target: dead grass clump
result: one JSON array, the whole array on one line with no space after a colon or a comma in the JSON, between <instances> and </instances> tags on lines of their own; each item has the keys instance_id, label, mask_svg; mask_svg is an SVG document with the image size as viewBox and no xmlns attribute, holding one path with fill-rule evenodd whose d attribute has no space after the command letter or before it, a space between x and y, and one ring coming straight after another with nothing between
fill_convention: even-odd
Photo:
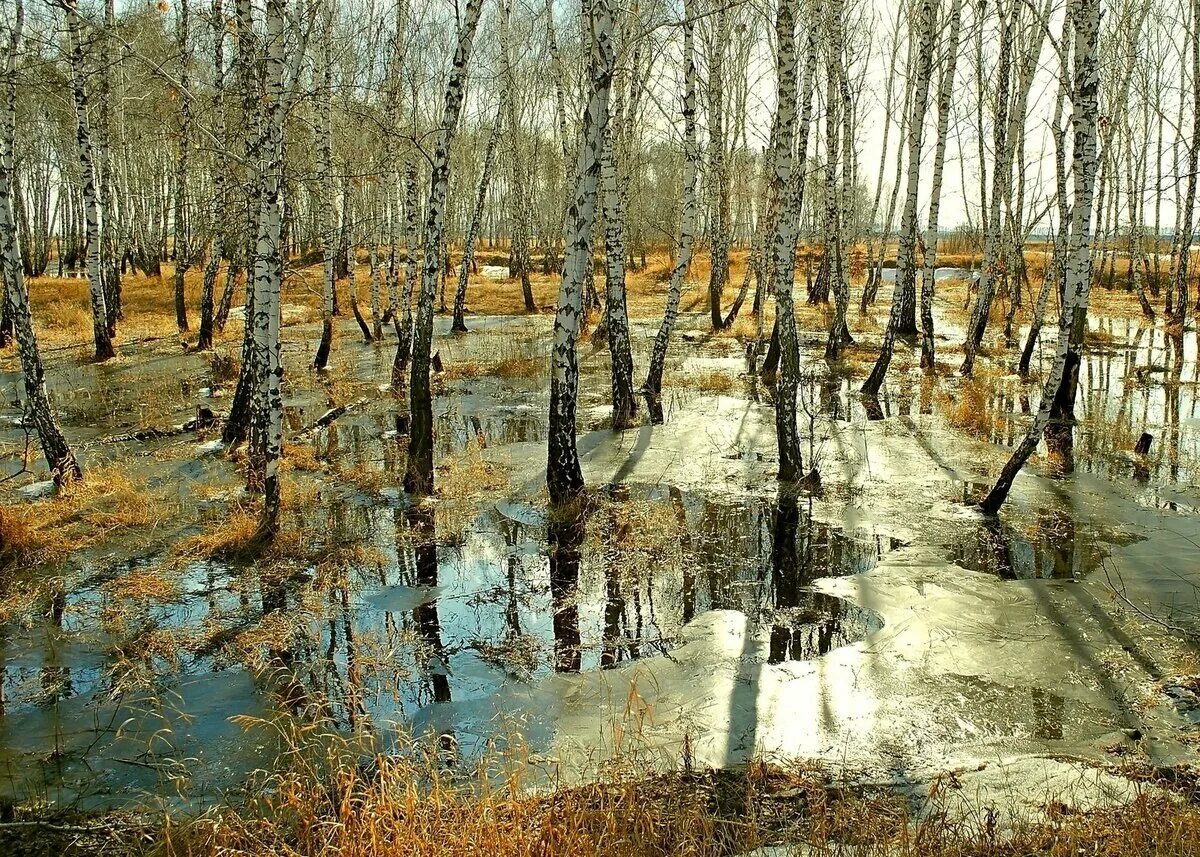
<instances>
[{"instance_id":1,"label":"dead grass clump","mask_svg":"<svg viewBox=\"0 0 1200 857\"><path fill-rule=\"evenodd\" d=\"M979 440L990 441L1004 433L1008 423L1007 417L996 413L994 406L995 395L994 382L986 377L979 375L974 378L964 380L955 394L939 391L938 398L941 413L948 424Z\"/></svg>"},{"instance_id":2,"label":"dead grass clump","mask_svg":"<svg viewBox=\"0 0 1200 857\"><path fill-rule=\"evenodd\" d=\"M117 601L164 602L176 599L180 594L180 589L176 581L166 578L164 568L150 566L143 566L132 570L121 576L106 582L103 587L107 596Z\"/></svg>"},{"instance_id":3,"label":"dead grass clump","mask_svg":"<svg viewBox=\"0 0 1200 857\"><path fill-rule=\"evenodd\" d=\"M706 393L727 394L733 391L735 387L736 379L728 373L714 370L680 375L678 380L680 384Z\"/></svg>"},{"instance_id":4,"label":"dead grass clump","mask_svg":"<svg viewBox=\"0 0 1200 857\"><path fill-rule=\"evenodd\" d=\"M255 509L248 503L239 502L234 504L224 515L204 532L183 539L176 543L172 551L177 558L188 560L204 558L223 559L241 558L247 551L258 531L259 517Z\"/></svg>"},{"instance_id":5,"label":"dead grass clump","mask_svg":"<svg viewBox=\"0 0 1200 857\"><path fill-rule=\"evenodd\" d=\"M484 495L494 495L508 488L509 483L507 471L501 466L485 458L478 441L472 439L467 445L462 455L438 465L435 485L438 496L447 501L455 502L474 499Z\"/></svg>"},{"instance_id":6,"label":"dead grass clump","mask_svg":"<svg viewBox=\"0 0 1200 857\"><path fill-rule=\"evenodd\" d=\"M396 753L372 755L364 762L348 741L288 753L291 766L271 772L248 804L218 808L195 822L159 835L163 853L170 855L352 855L358 857L456 857L460 855L624 857L681 857L740 854L783 844L815 857L852 853L864 857L1076 857L1082 853L1102 857L1181 857L1200 849L1200 805L1159 790L1149 790L1121 807L1081 811L1054 800L1037 819L1011 821L995 807L971 805L953 771L935 781L924 813L915 818L902 794L839 784L814 765L754 762L741 769L612 775L596 783L538 791L526 788L522 760L488 759L472 769L456 758L454 744L444 739L435 745L411 745ZM271 627L278 637L259 641L277 646L290 630L282 617ZM289 728L273 722L264 727L290 742ZM316 728L308 725L304 741L316 745ZM242 722L263 729L262 721Z\"/></svg>"},{"instance_id":7,"label":"dead grass clump","mask_svg":"<svg viewBox=\"0 0 1200 857\"><path fill-rule=\"evenodd\" d=\"M71 540L65 529L57 526L56 521L45 514L47 510L34 504L21 504L0 507L0 567L9 567L19 562L30 565L36 565L64 555L72 549Z\"/></svg>"},{"instance_id":8,"label":"dead grass clump","mask_svg":"<svg viewBox=\"0 0 1200 857\"><path fill-rule=\"evenodd\" d=\"M146 492L144 485L114 467L101 467L87 470L83 479L60 488L52 497L33 501L18 501L0 507L0 568L15 564L34 565L61 560L70 553L99 543L116 534L151 527L174 514L176 505L162 496Z\"/></svg>"},{"instance_id":9,"label":"dead grass clump","mask_svg":"<svg viewBox=\"0 0 1200 857\"><path fill-rule=\"evenodd\" d=\"M626 570L657 567L679 557L681 550L681 541L686 529L686 523L673 505L660 500L615 497L611 493L593 492L589 497L586 537L588 555L607 558L609 565Z\"/></svg>"},{"instance_id":10,"label":"dead grass clump","mask_svg":"<svg viewBox=\"0 0 1200 857\"><path fill-rule=\"evenodd\" d=\"M503 466L484 457L480 443L476 440L470 440L462 454L439 465L436 472L435 489L440 501L436 507L437 529L443 539L458 540L486 503L493 501L510 487L509 474Z\"/></svg>"},{"instance_id":11,"label":"dead grass clump","mask_svg":"<svg viewBox=\"0 0 1200 857\"><path fill-rule=\"evenodd\" d=\"M308 472L319 472L324 469L324 465L317 457L315 448L309 443L285 443L282 452L282 461L286 466L299 471Z\"/></svg>"},{"instance_id":12,"label":"dead grass clump","mask_svg":"<svg viewBox=\"0 0 1200 857\"><path fill-rule=\"evenodd\" d=\"M492 362L472 361L449 362L440 375L442 381L449 382L487 377L496 377L508 379L537 377L547 372L547 359L539 356L524 356L507 358Z\"/></svg>"},{"instance_id":13,"label":"dead grass clump","mask_svg":"<svg viewBox=\"0 0 1200 857\"><path fill-rule=\"evenodd\" d=\"M209 358L209 368L211 380L214 385L230 383L236 380L240 372L240 361L230 353L214 351Z\"/></svg>"},{"instance_id":14,"label":"dead grass clump","mask_svg":"<svg viewBox=\"0 0 1200 857\"><path fill-rule=\"evenodd\" d=\"M311 506L317 497L315 489L297 484L286 477L281 482L281 507L279 527L271 543L264 548L257 541L260 514L259 501L249 498L232 501L226 510L213 516L206 530L176 542L171 551L173 562L180 563L209 558L239 561L251 559L261 559L269 561L304 560L317 548L312 539L306 539L292 514L296 509Z\"/></svg>"}]
</instances>

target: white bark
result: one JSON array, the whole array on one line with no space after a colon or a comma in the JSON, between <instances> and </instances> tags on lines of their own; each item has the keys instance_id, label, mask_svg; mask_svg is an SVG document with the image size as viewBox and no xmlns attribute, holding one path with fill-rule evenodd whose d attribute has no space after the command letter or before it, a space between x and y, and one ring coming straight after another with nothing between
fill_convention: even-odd
<instances>
[{"instance_id":1,"label":"white bark","mask_svg":"<svg viewBox=\"0 0 1200 857\"><path fill-rule=\"evenodd\" d=\"M88 101L85 88L83 53L77 0L65 0L71 55L72 87L75 111L77 145L83 186L82 190L86 225L85 254L90 290L96 360L103 361L116 356L109 333L107 304L101 269L100 229L102 216L94 166L94 156L90 136L88 114Z\"/></svg>"},{"instance_id":2,"label":"white bark","mask_svg":"<svg viewBox=\"0 0 1200 857\"><path fill-rule=\"evenodd\" d=\"M700 158L696 122L697 75L694 44L694 8L691 0L684 0L684 93L682 101L682 113L684 121L684 167L679 246L669 285L664 316L656 336L644 390L654 399L661 395L662 375L671 334L678 312L684 280L692 257L698 210L696 186Z\"/></svg>"},{"instance_id":3,"label":"white bark","mask_svg":"<svg viewBox=\"0 0 1200 857\"><path fill-rule=\"evenodd\" d=\"M482 0L468 0L448 81L440 130L432 162L432 173L425 232L423 267L414 333L410 393L411 427L407 464L404 482L407 490L413 493L427 493L433 490L433 433L430 370L435 289L442 272L443 233L450 174L450 152L460 116L473 40L481 12Z\"/></svg>"},{"instance_id":4,"label":"white bark","mask_svg":"<svg viewBox=\"0 0 1200 857\"><path fill-rule=\"evenodd\" d=\"M591 91L584 117L582 138L575 169L574 195L568 211L565 258L557 304L551 365L551 394L549 420L547 479L551 503L561 504L574 499L582 492L584 485L576 444L576 412L579 378L577 343L583 316L583 291L586 275L591 266L593 233L596 217L597 191L604 134L608 119L609 99L615 64L614 27L614 0L588 0L586 21L591 43Z\"/></svg>"},{"instance_id":5,"label":"white bark","mask_svg":"<svg viewBox=\"0 0 1200 857\"><path fill-rule=\"evenodd\" d=\"M61 485L82 477L82 472L52 413L45 385L44 371L33 327L19 246L13 201L12 178L14 171L14 131L16 119L16 69L24 18L23 2L17 0L5 60L3 116L0 120L0 259L5 287L5 298L8 303L23 374L27 410L34 425L54 482Z\"/></svg>"},{"instance_id":6,"label":"white bark","mask_svg":"<svg viewBox=\"0 0 1200 857\"><path fill-rule=\"evenodd\" d=\"M1098 158L1097 144L1099 117L1098 35L1100 20L1100 0L1071 0L1068 12L1072 19L1075 39L1075 64L1072 103L1074 196L1071 209L1071 224L1068 246L1063 316L1054 362L1047 378L1038 412L1026 435L1005 466L997 482L981 505L984 511L994 514L1004 502L1015 478L1051 423L1051 415L1066 391L1077 383L1078 351L1086 326L1093 267L1091 223Z\"/></svg>"}]
</instances>

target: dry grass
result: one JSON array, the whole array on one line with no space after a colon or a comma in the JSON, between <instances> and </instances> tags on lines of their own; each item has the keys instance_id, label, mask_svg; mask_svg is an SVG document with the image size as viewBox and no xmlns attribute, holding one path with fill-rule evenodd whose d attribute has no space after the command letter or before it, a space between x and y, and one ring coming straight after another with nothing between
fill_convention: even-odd
<instances>
[{"instance_id":1,"label":"dry grass","mask_svg":"<svg viewBox=\"0 0 1200 857\"><path fill-rule=\"evenodd\" d=\"M548 359L540 356L519 356L506 358L491 362L474 361L448 362L440 376L443 383L485 377L494 377L506 379L540 377L548 371Z\"/></svg>"},{"instance_id":2,"label":"dry grass","mask_svg":"<svg viewBox=\"0 0 1200 857\"><path fill-rule=\"evenodd\" d=\"M955 392L939 390L937 394L940 412L949 425L977 439L990 442L1003 435L1008 426L1008 416L996 413L995 406L997 377L980 368L972 378L963 380Z\"/></svg>"},{"instance_id":3,"label":"dry grass","mask_svg":"<svg viewBox=\"0 0 1200 857\"><path fill-rule=\"evenodd\" d=\"M0 568L20 564L26 567L60 560L70 553L98 544L111 537L132 531L150 528L171 517L178 505L161 495L148 492L143 484L114 465L87 469L84 479L61 488L51 497L34 501L16 500L0 507Z\"/></svg>"},{"instance_id":4,"label":"dry grass","mask_svg":"<svg viewBox=\"0 0 1200 857\"><path fill-rule=\"evenodd\" d=\"M631 573L643 568L653 569L680 559L686 524L679 511L666 501L621 497L596 490L589 495L585 550L590 557L604 558L607 566Z\"/></svg>"},{"instance_id":5,"label":"dry grass","mask_svg":"<svg viewBox=\"0 0 1200 857\"><path fill-rule=\"evenodd\" d=\"M316 450L311 443L301 442L285 442L282 452L282 462L285 467L304 472L319 472L324 470L325 465L317 456Z\"/></svg>"},{"instance_id":6,"label":"dry grass","mask_svg":"<svg viewBox=\"0 0 1200 857\"><path fill-rule=\"evenodd\" d=\"M86 278L37 277L30 280L33 314L40 341L47 347L84 346L91 342L90 300ZM126 319L119 326L117 343L141 338L178 336L173 306L173 267L165 264L160 278L126 275L121 282ZM645 267L627 272L629 315L635 319L660 319L672 267L671 256L661 247L648 253ZM469 279L468 304L470 312L481 315L525 315L521 284L516 280L493 280L474 274ZM309 322L319 319L321 265L290 268L284 284L283 303L304 309L290 321ZM1128 259L1117 259L1117 288L1093 290L1095 308L1108 315L1141 316L1137 296L1123 288ZM704 312L708 304L707 286L711 262L706 248L699 248L687 272L681 309L685 312ZM939 243L938 265L954 267L979 267L979 249L954 236ZM553 311L560 280L557 272L546 274L532 273L531 284L537 312ZM721 297L724 312L729 309L743 281L749 250L735 247L730 254L730 277ZM811 306L799 299L796 310L803 329L822 330L827 327L827 306ZM1026 262L1035 293L1046 261L1043 245L1027 244ZM185 291L192 316L199 303L202 269L194 267L185 274ZM803 291L806 259L819 260L820 246L799 246L796 257L798 286ZM864 276L865 247L858 245L851 253L853 282L860 284ZM236 349L242 333L240 324L231 322L216 340ZM961 304L963 283L939 282L938 291ZM361 265L357 275L360 286L369 280L369 270ZM853 330L863 323L853 311L850 320ZM1026 300L1019 317L1026 318L1032 300ZM889 264L894 262L895 245L888 248ZM998 301L995 311L1002 319L1004 302ZM450 261L457 272L459 249ZM737 335L746 339L751 332L743 327ZM496 262L503 249L490 251ZM477 252L481 265L488 252ZM603 273L597 275L598 286L602 288ZM224 287L224 271L218 285ZM448 292L455 287L451 277ZM240 305L240 288L235 306Z\"/></svg>"},{"instance_id":7,"label":"dry grass","mask_svg":"<svg viewBox=\"0 0 1200 857\"><path fill-rule=\"evenodd\" d=\"M255 538L258 530L260 512L258 499L240 498L229 503L227 509L213 513L202 532L179 540L171 547L171 562L176 565L200 559L219 559L234 560L261 559L267 562L307 559L318 546L313 539L307 538L297 525L291 512L296 509L311 507L316 499L316 488L300 484L284 476L281 480L281 507L279 531L261 554Z\"/></svg>"},{"instance_id":8,"label":"dry grass","mask_svg":"<svg viewBox=\"0 0 1200 857\"><path fill-rule=\"evenodd\" d=\"M676 375L671 377L670 383L692 388L705 393L722 394L727 394L733 391L736 385L736 378L728 372L713 370Z\"/></svg>"},{"instance_id":9,"label":"dry grass","mask_svg":"<svg viewBox=\"0 0 1200 857\"><path fill-rule=\"evenodd\" d=\"M104 584L103 589L108 597L118 601L138 601L142 602L153 601L163 602L173 600L181 594L178 584L165 576L162 569L154 567L139 567Z\"/></svg>"},{"instance_id":10,"label":"dry grass","mask_svg":"<svg viewBox=\"0 0 1200 857\"><path fill-rule=\"evenodd\" d=\"M155 852L176 857L339 855L343 857L534 857L690 857L744 854L769 845L792 844L813 857L853 854L857 857L1128 857L1184 857L1200 850L1200 810L1191 787L1162 778L1155 783L1177 793L1148 789L1125 806L1081 812L1058 800L1045 807L1041 818L1002 828L995 806L959 810L964 795L953 772L934 782L927 813L915 820L900 794L841 786L815 766L754 763L736 770L614 776L589 785L529 791L521 759L492 759L472 770L455 764L452 744L414 745L359 761L349 741L321 742L316 729L245 720L242 725L284 737L285 746L299 730L308 746L292 748L289 767L265 774L246 804L221 807L193 820L167 819L148 838ZM146 821L115 816L113 826L150 832ZM279 620L278 635L288 635L287 620Z\"/></svg>"},{"instance_id":11,"label":"dry grass","mask_svg":"<svg viewBox=\"0 0 1200 857\"><path fill-rule=\"evenodd\" d=\"M461 455L437 465L434 484L439 501L436 508L437 530L445 540L456 541L477 516L484 505L491 502L509 489L509 472L502 466L484 456L479 440L471 440Z\"/></svg>"}]
</instances>

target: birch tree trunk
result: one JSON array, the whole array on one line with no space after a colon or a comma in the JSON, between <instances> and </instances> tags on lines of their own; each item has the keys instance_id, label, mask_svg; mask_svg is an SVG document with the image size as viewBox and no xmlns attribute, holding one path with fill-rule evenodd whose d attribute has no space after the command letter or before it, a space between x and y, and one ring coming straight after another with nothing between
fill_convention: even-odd
<instances>
[{"instance_id":1,"label":"birch tree trunk","mask_svg":"<svg viewBox=\"0 0 1200 857\"><path fill-rule=\"evenodd\" d=\"M200 321L197 348L201 350L211 349L213 341L215 286L225 245L223 223L226 202L225 183L226 159L219 147L214 156L212 203L210 226L210 247L203 277L200 310ZM225 141L224 98L224 39L226 28L223 10L223 0L212 0L212 20L214 44L214 76L215 96L214 137L221 142Z\"/></svg>"},{"instance_id":2,"label":"birch tree trunk","mask_svg":"<svg viewBox=\"0 0 1200 857\"><path fill-rule=\"evenodd\" d=\"M1074 199L1072 203L1064 304L1055 360L1048 375L1039 409L1031 426L1003 469L996 483L980 505L986 514L995 514L1003 504L1018 473L1036 448L1043 433L1052 427L1055 410L1061 411L1065 398L1072 394L1077 382L1083 337L1086 330L1088 302L1092 280L1091 223L1098 158L1097 145L1099 114L1098 36L1100 21L1100 0L1072 0L1067 10L1073 22L1075 61L1072 101Z\"/></svg>"},{"instance_id":3,"label":"birch tree trunk","mask_svg":"<svg viewBox=\"0 0 1200 857\"><path fill-rule=\"evenodd\" d=\"M509 210L511 226L509 275L520 279L525 312L536 312L530 277L529 222L528 201L528 181L522 149L520 115L516 95L517 84L513 63L509 27L511 8L510 0L503 0L501 27L502 74L507 90L505 99L507 132L510 140L510 158L511 180L508 190Z\"/></svg>"},{"instance_id":4,"label":"birch tree trunk","mask_svg":"<svg viewBox=\"0 0 1200 857\"><path fill-rule=\"evenodd\" d=\"M177 326L180 332L189 331L185 291L185 274L189 265L189 255L186 217L188 173L187 174L191 129L191 99L189 87L189 40L190 18L188 0L179 0L178 46L180 57L180 132L176 170L176 181L173 218L173 245L175 261L174 276L174 303Z\"/></svg>"},{"instance_id":5,"label":"birch tree trunk","mask_svg":"<svg viewBox=\"0 0 1200 857\"><path fill-rule=\"evenodd\" d=\"M656 335L646 382L643 389L651 400L657 400L661 395L662 376L672 328L677 317L685 277L692 258L698 209L696 185L700 157L696 123L697 74L694 44L694 13L693 0L686 0L684 7L683 35L684 91L682 102L682 113L684 121L684 164L679 246L671 276L663 319Z\"/></svg>"},{"instance_id":6,"label":"birch tree trunk","mask_svg":"<svg viewBox=\"0 0 1200 857\"><path fill-rule=\"evenodd\" d=\"M357 262L358 236L355 230L350 228L346 252L347 290L351 312L362 334L364 342L369 344L375 341L373 332L362 314L358 298L359 294L357 274ZM351 216L350 180L347 178L343 198L343 219L348 221Z\"/></svg>"},{"instance_id":7,"label":"birch tree trunk","mask_svg":"<svg viewBox=\"0 0 1200 857\"><path fill-rule=\"evenodd\" d=\"M253 285L255 248L252 241L258 230L260 210L260 158L262 143L260 137L261 113L257 43L250 0L235 0L237 47L236 64L237 80L242 102L240 130L243 136L244 168L243 185L246 231L239 237L246 269L242 362L238 379L222 435L223 442L232 445L245 439L249 425L257 370L255 364L257 354L254 344L254 305L255 289Z\"/></svg>"},{"instance_id":8,"label":"birch tree trunk","mask_svg":"<svg viewBox=\"0 0 1200 857\"><path fill-rule=\"evenodd\" d=\"M17 57L21 44L24 16L23 0L16 0L5 59L4 102L3 118L0 122L0 263L4 267L5 301L8 305L22 370L26 400L25 407L34 426L54 483L60 486L82 478L82 471L70 447L54 419L46 389L44 371L33 327L19 246L13 200L12 177L14 173L14 139L16 119L16 85Z\"/></svg>"},{"instance_id":9,"label":"birch tree trunk","mask_svg":"<svg viewBox=\"0 0 1200 857\"><path fill-rule=\"evenodd\" d=\"M317 112L316 134L317 138L319 208L323 262L322 281L322 332L314 360L314 368L319 371L325 369L332 346L335 284L335 259L338 252L333 194L331 137L332 129L332 86L333 0L325 0L323 7L324 27L320 70L321 90Z\"/></svg>"},{"instance_id":10,"label":"birch tree trunk","mask_svg":"<svg viewBox=\"0 0 1200 857\"><path fill-rule=\"evenodd\" d=\"M930 374L936 370L932 308L934 295L941 194L952 97L954 87L961 28L961 12L962 0L951 0L948 34L946 40L946 51L942 66L937 98L938 105L937 138L931 176L931 187L920 302L921 332L921 367Z\"/></svg>"},{"instance_id":11,"label":"birch tree trunk","mask_svg":"<svg viewBox=\"0 0 1200 857\"><path fill-rule=\"evenodd\" d=\"M836 180L841 144L837 111L831 106L839 97L845 73L843 59L844 39L843 0L831 0L826 9L828 31L827 58L826 147L827 151L826 202L826 271L829 285L835 297L835 307L829 329L825 352L826 360L839 359L843 345L852 343L847 324L847 314L849 298L845 267L844 220L850 213L844 211ZM843 193L852 192L850 162L843 158L841 182Z\"/></svg>"},{"instance_id":12,"label":"birch tree trunk","mask_svg":"<svg viewBox=\"0 0 1200 857\"><path fill-rule=\"evenodd\" d=\"M262 196L254 265L254 298L255 402L252 411L254 427L252 435L257 455L261 457L261 474L264 503L256 540L269 542L276 534L281 501L278 468L282 447L283 419L281 345L280 339L282 266L281 239L282 228L281 195L283 164L283 129L285 117L284 89L284 20L286 0L266 0L265 84L263 106L265 121Z\"/></svg>"},{"instance_id":13,"label":"birch tree trunk","mask_svg":"<svg viewBox=\"0 0 1200 857\"><path fill-rule=\"evenodd\" d=\"M897 335L902 332L905 308L915 291L916 269L917 203L919 191L921 150L931 74L937 6L935 0L921 0L918 36L919 42L914 73L916 83L908 126L908 155L906 197L901 219L892 305L879 356L861 390L866 396L877 396L889 367Z\"/></svg>"},{"instance_id":14,"label":"birch tree trunk","mask_svg":"<svg viewBox=\"0 0 1200 857\"><path fill-rule=\"evenodd\" d=\"M392 371L392 386L397 389L401 386L411 356L413 323L412 302L417 276L417 248L419 244L418 219L418 173L415 161L410 158L405 165L405 239L406 253L405 280L403 298L403 311L394 316L394 323L397 340L397 348Z\"/></svg>"},{"instance_id":15,"label":"birch tree trunk","mask_svg":"<svg viewBox=\"0 0 1200 857\"><path fill-rule=\"evenodd\" d=\"M1028 376L1031 361L1044 321L1046 309L1052 287L1060 297L1065 294L1065 261L1070 220L1067 190L1065 129L1061 123L1063 107L1071 86L1070 73L1071 21L1067 14L1059 44L1059 85L1050 130L1055 146L1055 177L1059 227L1055 238L1052 258L1044 277L1034 309L1029 332L1018 363L1017 372L1023 378Z\"/></svg>"},{"instance_id":16,"label":"birch tree trunk","mask_svg":"<svg viewBox=\"0 0 1200 857\"><path fill-rule=\"evenodd\" d=\"M481 12L482 0L468 0L450 73L442 119L432 163L432 173L426 224L423 266L414 332L410 386L411 428L404 485L408 492L419 495L432 492L434 486L433 459L433 425L430 383L430 367L435 289L442 270L443 232L450 171L450 151L460 115L473 40Z\"/></svg>"},{"instance_id":17,"label":"birch tree trunk","mask_svg":"<svg viewBox=\"0 0 1200 857\"><path fill-rule=\"evenodd\" d=\"M85 254L90 289L96 361L103 361L116 357L109 329L107 304L101 267L100 227L102 218L94 165L94 155L89 133L88 103L84 80L84 59L77 5L77 0L64 0L67 11L68 32L71 52L72 85L76 125L76 136L83 185L82 190L86 225Z\"/></svg>"},{"instance_id":18,"label":"birch tree trunk","mask_svg":"<svg viewBox=\"0 0 1200 857\"><path fill-rule=\"evenodd\" d=\"M99 169L100 204L105 215L101 231L102 253L102 276L104 280L108 328L110 337L116 336L117 321L123 318L118 239L121 230L114 197L114 162L112 156L112 94L111 77L114 66L119 72L122 65L118 62L105 62L101 75L100 109L98 115L100 156ZM115 0L104 0L104 26L102 43L105 56L110 56L112 37L115 26Z\"/></svg>"},{"instance_id":19,"label":"birch tree trunk","mask_svg":"<svg viewBox=\"0 0 1200 857\"><path fill-rule=\"evenodd\" d=\"M579 379L577 344L583 313L583 292L586 276L591 267L593 232L596 218L597 188L601 165L603 142L608 122L609 97L615 68L614 22L615 0L588 0L586 7L586 25L590 47L590 94L583 118L583 134L575 168L574 193L566 224L565 259L557 303L551 364L547 480L551 504L562 505L577 498L585 488L576 443L576 414Z\"/></svg>"},{"instance_id":20,"label":"birch tree trunk","mask_svg":"<svg viewBox=\"0 0 1200 857\"><path fill-rule=\"evenodd\" d=\"M1193 97L1191 140L1188 150L1186 171L1187 181L1181 212L1182 227L1177 232L1179 247L1172 276L1173 290L1175 294L1175 302L1170 322L1181 330L1185 321L1189 302L1188 272L1194 228L1198 175L1200 171L1200 0L1191 0L1191 26L1189 36L1192 64L1191 86Z\"/></svg>"},{"instance_id":21,"label":"birch tree trunk","mask_svg":"<svg viewBox=\"0 0 1200 857\"><path fill-rule=\"evenodd\" d=\"M977 297L967 330L964 345L965 357L959 372L966 376L972 375L977 351L985 332L995 291L1002 237L1001 204L1011 179L1015 124L1023 121L1023 115L1009 105L1012 82L1012 55L1017 12L1013 8L1006 12L1001 8L1001 34L997 75L998 83L994 124L992 184L988 212L984 220L984 250ZM1024 90L1024 79L1017 84ZM1024 98L1019 92L1019 102Z\"/></svg>"},{"instance_id":22,"label":"birch tree trunk","mask_svg":"<svg viewBox=\"0 0 1200 857\"><path fill-rule=\"evenodd\" d=\"M892 124L893 108L893 95L896 78L896 69L900 46L901 21L905 6L898 4L893 36L893 43L885 86L883 125L880 160L870 218L868 225L870 229L874 229L878 219L884 180L890 130ZM867 281L864 286L860 306L861 313L866 314L868 306L874 302L877 286L876 273L874 261L874 235L868 242L866 264ZM881 228L879 253L882 255L886 249L887 230ZM911 56L911 40L909 40L909 52ZM892 215L889 211L889 222Z\"/></svg>"},{"instance_id":23,"label":"birch tree trunk","mask_svg":"<svg viewBox=\"0 0 1200 857\"><path fill-rule=\"evenodd\" d=\"M780 0L776 19L778 140L776 150L771 153L773 193L783 202L772 242L777 323L781 363L776 400L776 426L779 463L778 480L795 481L803 471L797 420L796 402L799 379L799 355L793 296L795 247L798 235L801 199L792 185L793 145L796 135L797 68L796 45L796 0ZM808 25L808 56L816 53L815 20ZM805 92L805 113L809 111L810 93ZM800 158L805 157L807 135L802 133L805 148L800 150ZM806 91L811 85L811 79L805 80ZM806 78L812 65L806 65Z\"/></svg>"},{"instance_id":24,"label":"birch tree trunk","mask_svg":"<svg viewBox=\"0 0 1200 857\"><path fill-rule=\"evenodd\" d=\"M730 201L726 146L724 96L724 57L728 41L728 5L723 2L718 6L715 37L710 45L707 91L708 109L708 128L713 205L711 232L711 258L709 288L709 305L712 327L719 330L722 326L721 298L729 273L729 235Z\"/></svg>"},{"instance_id":25,"label":"birch tree trunk","mask_svg":"<svg viewBox=\"0 0 1200 857\"><path fill-rule=\"evenodd\" d=\"M610 353L612 405L612 428L621 431L629 425L636 410L632 378L633 369L626 302L625 235L625 214L621 191L618 186L619 171L613 147L613 123L611 117L604 130L601 152L601 178L603 185L603 209L605 230L607 339Z\"/></svg>"},{"instance_id":26,"label":"birch tree trunk","mask_svg":"<svg viewBox=\"0 0 1200 857\"><path fill-rule=\"evenodd\" d=\"M373 341L382 341L382 308L381 304L382 282L378 255L378 207L376 198L374 209L374 233L369 249L370 303L371 317L371 337Z\"/></svg>"},{"instance_id":27,"label":"birch tree trunk","mask_svg":"<svg viewBox=\"0 0 1200 857\"><path fill-rule=\"evenodd\" d=\"M475 246L486 201L496 154L497 145L502 125L502 116L506 108L503 102L507 95L502 92L501 101L487 143L474 207L464 242L464 252L455 297L451 331L467 333L465 322L465 304L469 275L473 266Z\"/></svg>"}]
</instances>

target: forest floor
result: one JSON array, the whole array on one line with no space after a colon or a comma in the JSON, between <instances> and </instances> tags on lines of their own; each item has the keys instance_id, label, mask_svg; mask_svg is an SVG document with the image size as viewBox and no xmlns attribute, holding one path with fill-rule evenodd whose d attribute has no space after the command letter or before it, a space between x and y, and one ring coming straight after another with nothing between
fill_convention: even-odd
<instances>
[{"instance_id":1,"label":"forest floor","mask_svg":"<svg viewBox=\"0 0 1200 857\"><path fill-rule=\"evenodd\" d=\"M581 342L580 451L591 497L578 546L550 540L544 483L550 310L522 316L517 283L474 277L465 337L435 321L443 371L435 377L437 496L412 507L399 488L405 441L404 399L388 386L394 339L367 344L343 316L328 372L310 371L319 329L313 270L289 275L284 294L287 426L285 526L269 557L243 557L255 510L212 428L184 429L202 406L220 414L232 390L241 327L235 315L211 354L179 346L168 282L129 277L117 360L88 363L86 285L76 279L35 281L31 289L53 404L88 473L82 485L50 495L12 393L4 396L0 533L0 791L0 851L365 854L737 854L789 843L814 854L1186 854L1200 847L1196 784L1200 662L1190 641L1200 629L1200 450L1196 332L1173 338L1142 321L1132 295L1099 289L1081 380L1075 473L1057 478L1035 460L997 522L970 508L1020 436L1041 390L1011 373L1018 349L992 334L974 380L957 376L966 285L954 277L938 284L939 376L927 380L902 344L877 409L857 396L887 314L889 283L868 315L850 312L857 344L832 368L821 358L828 308L801 304L805 460L821 473L820 489L797 497L776 491L772 393L746 374L744 343L757 329L748 307L730 331L709 331L702 285L689 289L665 377L664 421L614 433L608 425L608 349ZM663 257L630 277L635 365L644 371L670 268ZM556 278L534 277L537 305L552 307ZM4 355L0 383L6 392L20 384L15 358ZM1155 437L1148 457L1129 453L1143 430ZM745 264L739 255L723 305L731 304Z\"/></svg>"}]
</instances>

